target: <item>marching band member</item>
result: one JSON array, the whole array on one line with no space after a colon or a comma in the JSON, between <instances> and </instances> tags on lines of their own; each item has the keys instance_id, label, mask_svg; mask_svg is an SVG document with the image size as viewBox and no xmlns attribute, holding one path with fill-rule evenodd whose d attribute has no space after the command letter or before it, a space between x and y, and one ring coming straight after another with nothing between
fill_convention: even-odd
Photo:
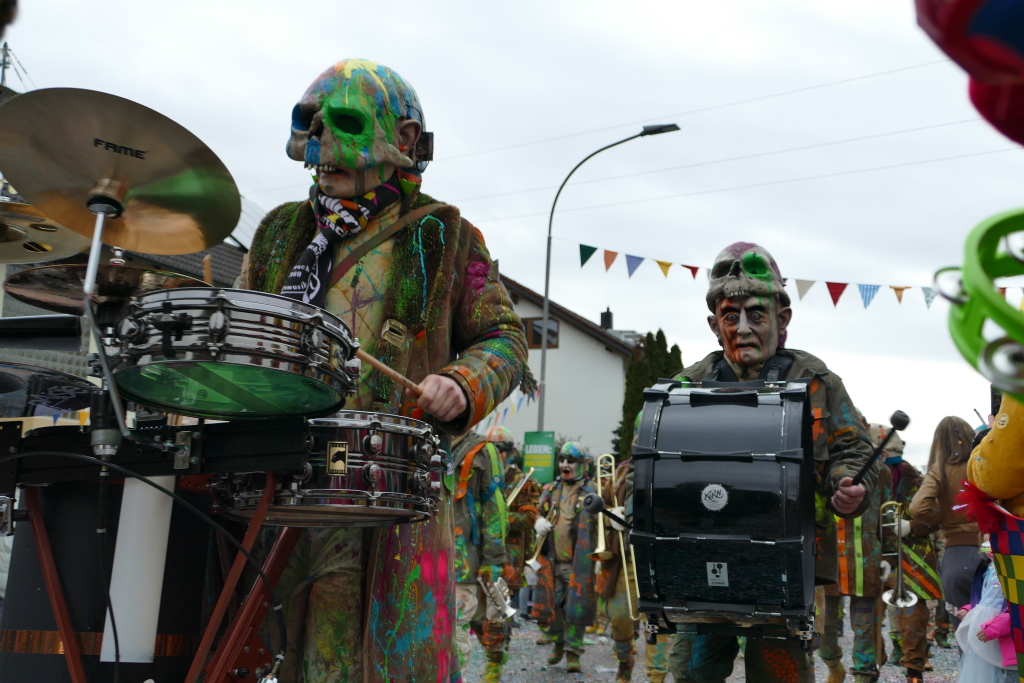
<instances>
[{"instance_id":1,"label":"marching band member","mask_svg":"<svg viewBox=\"0 0 1024 683\"><path fill-rule=\"evenodd\" d=\"M508 560L502 574L510 589L515 594L526 586L526 578L525 569L531 546L534 525L538 515L538 507L541 490L540 484L532 476L522 479L528 475L514 462L517 456L514 439L510 431L502 426L493 426L488 433L488 440L494 442L499 451L505 450L507 465L505 476L505 493L510 497L517 487L522 485L514 500L510 500L508 504L509 528L505 544ZM525 598L520 593L520 600Z\"/></svg>"},{"instance_id":2,"label":"marching band member","mask_svg":"<svg viewBox=\"0 0 1024 683\"><path fill-rule=\"evenodd\" d=\"M837 548L834 513L849 520L861 514L868 504L866 493L876 485L877 467L871 468L862 485L852 486L852 477L867 463L872 452L866 431L841 379L821 361L807 352L781 348L792 313L777 264L767 251L755 244L741 242L729 246L719 254L712 269L706 301L710 310L709 324L723 348L684 370L678 378L688 382L715 379L719 381L778 380L810 377L809 393L814 421L812 427L817 468L816 505L816 529L818 553L815 563L816 582L825 584L837 582ZM676 680L691 683L723 683L731 674L739 646L735 636L677 633L670 657L670 668ZM814 677L812 657L793 640L748 639L744 655L747 680L763 683L810 683Z\"/></svg>"},{"instance_id":3,"label":"marching band member","mask_svg":"<svg viewBox=\"0 0 1024 683\"><path fill-rule=\"evenodd\" d=\"M504 452L499 452L495 442L470 432L455 449L455 466L457 481L455 495L455 528L456 634L461 664L465 665L471 651L470 626L488 655L482 683L497 683L501 678L503 666L508 656L509 628L503 614L491 620L487 618L487 587L500 578L508 559L505 546L509 525L509 517L504 496Z\"/></svg>"},{"instance_id":4,"label":"marching band member","mask_svg":"<svg viewBox=\"0 0 1024 683\"><path fill-rule=\"evenodd\" d=\"M525 333L479 232L453 207L421 193L421 175L431 157L432 138L424 132L423 110L414 89L391 68L365 60L345 60L329 68L316 79L293 110L288 155L316 172L308 198L275 207L263 220L255 235L241 287L284 295L320 306L344 319L365 351L421 385L419 399L404 394L389 377L365 365L345 409L392 413L427 419L448 436L463 435L520 384L527 393L536 387L528 370ZM304 683L400 681L417 683L458 680L460 671L454 642L455 598L451 460L448 465L436 514L425 522L374 529L346 528L309 530L298 544L279 589L285 594L289 621L297 626L280 679Z\"/></svg>"},{"instance_id":5,"label":"marching band member","mask_svg":"<svg viewBox=\"0 0 1024 683\"><path fill-rule=\"evenodd\" d=\"M539 545L543 543L535 592L533 614L554 645L548 664L557 664L565 656L567 660L566 672L581 672L580 656L584 653L584 629L594 621L596 609L593 563L590 557L594 547L595 524L592 516L582 510L583 496L594 491L588 476L590 456L580 443L570 441L563 445L558 456L559 478L543 487L540 501L539 514L534 527Z\"/></svg>"},{"instance_id":6,"label":"marching band member","mask_svg":"<svg viewBox=\"0 0 1024 683\"><path fill-rule=\"evenodd\" d=\"M841 660L843 652L839 639L839 625L842 620L839 608L843 596L850 596L849 613L853 639L853 676L855 683L873 683L878 677L879 656L878 649L881 611L878 606L885 582L891 571L891 563L883 559L883 542L879 520L881 506L891 496L891 476L887 468L883 467L879 469L878 484L867 498L868 504L862 515L851 520L840 517L836 522L839 579L838 583L825 586L824 632L818 653L829 669L828 683L841 683L845 680L846 670ZM873 447L881 442L876 439L879 429L885 429L880 425L872 424L868 425Z\"/></svg>"}]
</instances>

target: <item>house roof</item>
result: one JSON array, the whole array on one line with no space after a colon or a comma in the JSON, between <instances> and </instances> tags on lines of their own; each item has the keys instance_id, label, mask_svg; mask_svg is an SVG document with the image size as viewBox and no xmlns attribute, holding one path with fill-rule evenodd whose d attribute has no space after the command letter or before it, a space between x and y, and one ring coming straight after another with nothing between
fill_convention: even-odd
<instances>
[{"instance_id":1,"label":"house roof","mask_svg":"<svg viewBox=\"0 0 1024 683\"><path fill-rule=\"evenodd\" d=\"M212 271L214 284L221 287L232 287L235 280L240 273L242 261L246 253L244 249L224 242L204 251L181 255L154 255L138 253L144 258L156 264L166 267L171 271L201 279L203 278L203 259L207 253L212 255Z\"/></svg>"},{"instance_id":2,"label":"house roof","mask_svg":"<svg viewBox=\"0 0 1024 683\"><path fill-rule=\"evenodd\" d=\"M633 348L618 337L591 321L554 302L549 300L549 315L572 325L582 332L602 343L611 350L627 356L632 354ZM501 280L509 291L522 297L539 306L543 306L543 295L527 287L501 273Z\"/></svg>"}]
</instances>

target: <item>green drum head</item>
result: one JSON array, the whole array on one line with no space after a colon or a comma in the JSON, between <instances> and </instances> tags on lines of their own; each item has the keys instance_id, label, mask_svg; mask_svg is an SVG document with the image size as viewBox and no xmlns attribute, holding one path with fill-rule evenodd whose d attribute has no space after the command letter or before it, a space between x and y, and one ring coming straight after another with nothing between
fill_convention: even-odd
<instances>
[{"instance_id":1,"label":"green drum head","mask_svg":"<svg viewBox=\"0 0 1024 683\"><path fill-rule=\"evenodd\" d=\"M189 416L217 418L258 418L280 416L311 416L330 413L344 400L344 396L331 386L317 380L281 370L228 363L202 362L157 363L128 368L118 373L115 380L125 397L147 406Z\"/></svg>"}]
</instances>

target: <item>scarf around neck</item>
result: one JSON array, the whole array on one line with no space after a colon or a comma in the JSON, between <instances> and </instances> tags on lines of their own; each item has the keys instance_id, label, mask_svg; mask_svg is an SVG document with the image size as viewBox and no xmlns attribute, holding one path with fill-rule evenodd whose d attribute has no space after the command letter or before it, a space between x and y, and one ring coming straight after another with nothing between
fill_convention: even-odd
<instances>
[{"instance_id":1,"label":"scarf around neck","mask_svg":"<svg viewBox=\"0 0 1024 683\"><path fill-rule=\"evenodd\" d=\"M283 284L280 295L319 307L323 306L329 284L335 246L343 240L362 232L368 224L386 208L401 198L403 189L397 173L385 182L359 197L344 199L327 196L316 183L311 187L309 200L315 216L317 232L312 241L299 256Z\"/></svg>"}]
</instances>

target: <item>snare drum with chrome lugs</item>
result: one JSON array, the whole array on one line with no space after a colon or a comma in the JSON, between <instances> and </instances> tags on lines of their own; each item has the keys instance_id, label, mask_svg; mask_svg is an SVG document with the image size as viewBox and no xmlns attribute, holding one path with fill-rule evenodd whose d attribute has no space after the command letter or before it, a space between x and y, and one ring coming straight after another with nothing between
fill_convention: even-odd
<instances>
[{"instance_id":1,"label":"snare drum with chrome lugs","mask_svg":"<svg viewBox=\"0 0 1024 683\"><path fill-rule=\"evenodd\" d=\"M301 527L371 527L423 521L434 513L441 488L442 453L439 439L427 423L398 415L345 410L329 417L308 420L313 442L309 460L304 470L283 477L264 524ZM226 503L226 514L237 519L248 519L260 501L264 477L262 473L226 475L217 485Z\"/></svg>"},{"instance_id":2,"label":"snare drum with chrome lugs","mask_svg":"<svg viewBox=\"0 0 1024 683\"><path fill-rule=\"evenodd\" d=\"M354 358L358 345L341 319L320 308L278 295L245 290L209 288L180 288L150 292L136 297L117 327L117 346L110 352L114 378L123 397L138 403L181 415L227 419L326 415L337 409L354 389L359 363Z\"/></svg>"}]
</instances>

